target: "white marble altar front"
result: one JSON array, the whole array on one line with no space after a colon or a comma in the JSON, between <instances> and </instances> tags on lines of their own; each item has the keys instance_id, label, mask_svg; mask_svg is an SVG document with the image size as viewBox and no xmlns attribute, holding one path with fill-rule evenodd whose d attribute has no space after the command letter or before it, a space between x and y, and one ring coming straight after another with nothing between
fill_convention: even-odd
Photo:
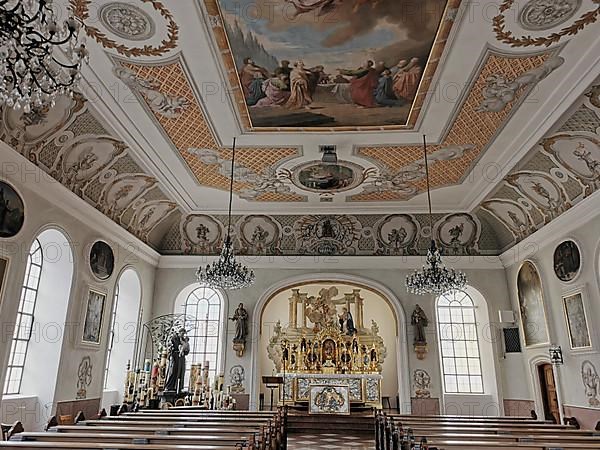
<instances>
[{"instance_id":1,"label":"white marble altar front","mask_svg":"<svg viewBox=\"0 0 600 450\"><path fill-rule=\"evenodd\" d=\"M381 409L381 385L382 375L377 373L367 374L332 374L310 373L281 373L277 375L284 378L284 388L281 393L281 397L285 396L285 402L309 402L310 385L348 385L350 393L350 403L361 403Z\"/></svg>"}]
</instances>

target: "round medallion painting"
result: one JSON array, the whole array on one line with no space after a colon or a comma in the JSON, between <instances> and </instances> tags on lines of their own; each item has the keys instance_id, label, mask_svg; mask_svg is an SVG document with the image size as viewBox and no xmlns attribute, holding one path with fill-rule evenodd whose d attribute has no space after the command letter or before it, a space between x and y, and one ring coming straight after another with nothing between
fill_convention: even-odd
<instances>
[{"instance_id":1,"label":"round medallion painting","mask_svg":"<svg viewBox=\"0 0 600 450\"><path fill-rule=\"evenodd\" d=\"M300 188L314 192L337 192L346 191L354 188L361 184L363 180L361 167L355 164L349 162L325 163L318 161L314 161L296 168L294 171L294 182Z\"/></svg>"},{"instance_id":2,"label":"round medallion painting","mask_svg":"<svg viewBox=\"0 0 600 450\"><path fill-rule=\"evenodd\" d=\"M560 280L566 282L571 281L578 275L581 265L581 261L579 249L575 241L567 240L558 245L554 252L554 270L556 275Z\"/></svg>"},{"instance_id":3,"label":"round medallion painting","mask_svg":"<svg viewBox=\"0 0 600 450\"><path fill-rule=\"evenodd\" d=\"M22 228L24 221L24 205L23 201L16 191L8 184L0 181L0 237L5 238L9 238L15 236Z\"/></svg>"},{"instance_id":4,"label":"round medallion painting","mask_svg":"<svg viewBox=\"0 0 600 450\"><path fill-rule=\"evenodd\" d=\"M110 246L106 243L102 241L97 241L92 246L90 254L90 267L94 275L101 280L106 280L112 275L114 268L114 255Z\"/></svg>"}]
</instances>

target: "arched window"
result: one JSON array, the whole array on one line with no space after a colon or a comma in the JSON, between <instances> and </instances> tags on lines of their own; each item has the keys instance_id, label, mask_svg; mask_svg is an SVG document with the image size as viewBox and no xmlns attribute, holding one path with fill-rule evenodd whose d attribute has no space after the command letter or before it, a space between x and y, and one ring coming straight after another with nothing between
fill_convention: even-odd
<instances>
[{"instance_id":1,"label":"arched window","mask_svg":"<svg viewBox=\"0 0 600 450\"><path fill-rule=\"evenodd\" d=\"M137 272L132 268L127 268L120 275L116 284L111 312L105 364L103 406L108 406L120 402L124 393L124 378L128 361L135 365L134 357L137 334L139 326L142 290L141 281Z\"/></svg>"},{"instance_id":2,"label":"arched window","mask_svg":"<svg viewBox=\"0 0 600 450\"><path fill-rule=\"evenodd\" d=\"M183 306L183 311L178 311L193 319L192 328L188 335L190 340L190 352L186 366L186 386L189 381L190 365L200 363L204 367L206 360L209 364L209 376L213 381L216 376L220 360L221 344L221 324L222 318L221 313L223 301L219 292L206 286L200 286L193 290L187 297Z\"/></svg>"},{"instance_id":3,"label":"arched window","mask_svg":"<svg viewBox=\"0 0 600 450\"><path fill-rule=\"evenodd\" d=\"M470 393L484 394L484 388L474 301L464 290L454 290L441 295L437 301L437 316L444 385L444 392L449 393Z\"/></svg>"},{"instance_id":4,"label":"arched window","mask_svg":"<svg viewBox=\"0 0 600 450\"><path fill-rule=\"evenodd\" d=\"M104 389L107 389L109 380L109 371L111 356L113 349L116 332L115 328L118 303L119 299L119 284L117 284L115 290L114 299L110 321L110 326L109 331L107 352L105 364L105 370Z\"/></svg>"},{"instance_id":5,"label":"arched window","mask_svg":"<svg viewBox=\"0 0 600 450\"><path fill-rule=\"evenodd\" d=\"M37 301L39 287L43 261L43 257L42 248L39 240L35 239L30 249L27 259L26 268L26 272L22 289L12 342L4 390L4 395L20 394L25 362L33 325L36 301Z\"/></svg>"}]
</instances>

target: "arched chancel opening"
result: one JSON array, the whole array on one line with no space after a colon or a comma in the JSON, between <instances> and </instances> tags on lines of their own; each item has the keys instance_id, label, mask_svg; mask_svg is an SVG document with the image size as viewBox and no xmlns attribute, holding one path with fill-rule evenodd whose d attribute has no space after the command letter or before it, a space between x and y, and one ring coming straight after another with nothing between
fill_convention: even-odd
<instances>
[{"instance_id":1,"label":"arched chancel opening","mask_svg":"<svg viewBox=\"0 0 600 450\"><path fill-rule=\"evenodd\" d=\"M401 304L391 291L378 283L357 277L340 274L314 274L300 277L284 281L270 288L259 300L253 313L253 321L256 325L252 329L252 342L256 343L252 351L252 390L251 405L258 408L260 393L264 395L265 405L268 406L270 394L265 389L261 381L263 375L272 375L274 365L265 352L277 320L281 319L283 327L287 321L291 289L297 289L315 296L321 288L335 286L342 297L355 289L359 289L362 297L365 298L363 323L369 330L374 319L377 324L387 349L387 355L384 363L382 395L390 398L393 407L397 395L400 400L400 407L403 412L410 412L410 401L407 338L406 340L406 320Z\"/></svg>"},{"instance_id":2,"label":"arched chancel opening","mask_svg":"<svg viewBox=\"0 0 600 450\"><path fill-rule=\"evenodd\" d=\"M133 363L136 339L138 332L141 297L142 293L140 280L136 270L127 267L120 275L116 284L111 309L110 324L105 365L104 384L104 390L102 402L104 407L119 403L123 399L126 368L129 360Z\"/></svg>"},{"instance_id":3,"label":"arched chancel opening","mask_svg":"<svg viewBox=\"0 0 600 450\"><path fill-rule=\"evenodd\" d=\"M28 257L10 354L11 372L7 378L5 389L10 395L4 395L2 403L3 410L14 410L16 419L22 421L26 429L40 430L55 408L55 395L61 351L67 328L65 323L72 285L74 266L73 254L69 241L61 231L51 228L40 233L33 241Z\"/></svg>"}]
</instances>

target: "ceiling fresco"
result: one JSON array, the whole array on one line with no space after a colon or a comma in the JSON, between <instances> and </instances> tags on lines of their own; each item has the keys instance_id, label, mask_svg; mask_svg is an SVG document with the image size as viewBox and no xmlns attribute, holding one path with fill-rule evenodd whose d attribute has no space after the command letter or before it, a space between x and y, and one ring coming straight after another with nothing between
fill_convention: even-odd
<instances>
[{"instance_id":1,"label":"ceiling fresco","mask_svg":"<svg viewBox=\"0 0 600 450\"><path fill-rule=\"evenodd\" d=\"M453 22L460 0L419 0L404 1L399 5L397 0L279 0L205 0L208 11L215 16L213 32L218 36L227 70L236 72L239 88L238 104L241 108L248 128L255 130L331 129L391 129L414 124Z\"/></svg>"},{"instance_id":2,"label":"ceiling fresco","mask_svg":"<svg viewBox=\"0 0 600 450\"><path fill-rule=\"evenodd\" d=\"M491 17L479 4L454 0L399 1L391 0L162 0L55 0L83 19L91 63L84 71L83 91L73 99L61 99L54 109L37 109L27 114L1 109L0 138L90 205L146 243L164 254L216 254L225 232L223 220L231 167L231 141L237 137L233 234L238 252L247 255L410 255L423 253L432 234L449 253L460 255L500 254L594 193L600 185L600 105L597 66L599 0L502 0ZM422 135L427 134L431 181L436 214L432 230L422 214L426 205ZM489 183L477 169L491 165L502 167L502 174ZM336 147L337 163L322 161L321 146ZM442 95L448 86L457 86L455 98Z\"/></svg>"},{"instance_id":3,"label":"ceiling fresco","mask_svg":"<svg viewBox=\"0 0 600 450\"><path fill-rule=\"evenodd\" d=\"M556 131L549 133L540 140L526 160L518 165L500 184L497 190L484 201L478 209L480 216L491 217L511 232L500 243L502 249L506 249L525 238L595 192L600 188L600 84L595 84L574 105L572 112L563 119Z\"/></svg>"},{"instance_id":4,"label":"ceiling fresco","mask_svg":"<svg viewBox=\"0 0 600 450\"><path fill-rule=\"evenodd\" d=\"M536 85L564 63L564 59L554 50L528 55L506 55L490 49L483 59L482 66L472 86L457 112L443 141L439 144L428 146L430 160L433 162L430 173L430 183L433 188L459 184L470 171L473 164L493 141L493 137L499 133L521 101ZM372 161L380 168L379 173L365 188L363 192L354 195L348 200L358 202L401 200L413 197L425 189L425 174L422 144L410 146L387 146L359 147L354 151L357 155Z\"/></svg>"}]
</instances>

